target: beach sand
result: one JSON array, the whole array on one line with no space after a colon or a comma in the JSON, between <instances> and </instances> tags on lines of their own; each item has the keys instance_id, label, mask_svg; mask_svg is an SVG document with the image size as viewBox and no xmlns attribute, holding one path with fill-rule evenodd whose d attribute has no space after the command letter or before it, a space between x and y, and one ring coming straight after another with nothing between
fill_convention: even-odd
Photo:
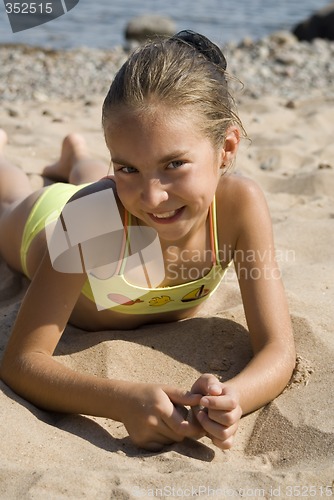
<instances>
[{"instance_id":1,"label":"beach sand","mask_svg":"<svg viewBox=\"0 0 334 500\"><path fill-rule=\"evenodd\" d=\"M98 418L57 414L41 411L15 394L0 382L0 499L117 499L161 497L241 498L288 498L301 496L308 498L329 498L334 484L334 335L333 331L334 317L334 101L323 94L313 94L288 104L283 98L265 97L261 100L240 98L239 111L251 141L244 141L236 165L237 173L254 178L264 189L272 215L277 254L290 306L298 355L295 373L289 387L272 403L242 419L234 447L226 452L219 450L206 438L174 445L157 454L140 451L131 443L122 424ZM180 323L150 326L127 332L120 331L88 333L68 326L56 352L57 360L74 369L106 377L170 383L189 388L201 372L213 372L222 380L229 378L246 364L251 354L241 300L234 271L230 269L218 292L208 301L197 317ZM57 157L63 135L73 131L81 132L94 156L109 163L100 123L101 98L96 97L89 102L26 102L13 113L5 103L0 110L0 124L8 133L10 141L6 149L7 156L31 174L31 183L38 186L38 171ZM0 356L4 349L28 282L0 262Z\"/></svg>"}]
</instances>

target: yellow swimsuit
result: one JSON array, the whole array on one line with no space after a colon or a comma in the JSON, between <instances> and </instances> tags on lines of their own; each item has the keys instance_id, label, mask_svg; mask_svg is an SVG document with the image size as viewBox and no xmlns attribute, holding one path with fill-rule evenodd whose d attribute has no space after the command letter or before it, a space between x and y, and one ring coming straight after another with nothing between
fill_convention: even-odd
<instances>
[{"instance_id":1,"label":"yellow swimsuit","mask_svg":"<svg viewBox=\"0 0 334 500\"><path fill-rule=\"evenodd\" d=\"M27 219L22 238L20 253L23 272L29 279L30 277L27 268L27 256L29 248L34 238L45 228L46 221L53 213L55 219L58 218L59 214L64 206L72 196L86 185L75 185L61 182L50 185L46 188L34 205Z\"/></svg>"},{"instance_id":2,"label":"yellow swimsuit","mask_svg":"<svg viewBox=\"0 0 334 500\"><path fill-rule=\"evenodd\" d=\"M212 261L212 266L210 270L205 276L193 281L173 286L159 287L142 287L129 283L124 274L126 264L130 254L131 234L135 226L131 226L131 214L126 211L125 216L123 249L119 258L119 269L110 277L103 279L93 270L87 272L88 278L83 287L82 294L96 304L98 310L107 309L126 314L150 314L189 309L200 304L210 296L218 287L226 271L228 266L223 269L218 259L219 251L217 233L215 198L209 210L209 217ZM66 184L58 183L49 187L35 205L28 219L23 236L21 252L22 266L27 276L26 257L30 243L39 231L43 230L47 219L56 210L59 214L72 195L83 187Z\"/></svg>"}]
</instances>

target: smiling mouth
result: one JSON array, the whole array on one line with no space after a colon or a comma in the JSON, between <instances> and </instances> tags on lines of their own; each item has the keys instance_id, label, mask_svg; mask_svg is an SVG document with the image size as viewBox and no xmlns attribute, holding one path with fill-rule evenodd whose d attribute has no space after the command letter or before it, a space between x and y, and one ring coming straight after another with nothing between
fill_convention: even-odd
<instances>
[{"instance_id":1,"label":"smiling mouth","mask_svg":"<svg viewBox=\"0 0 334 500\"><path fill-rule=\"evenodd\" d=\"M172 211L160 213L151 213L149 214L152 219L154 220L158 220L162 222L165 221L165 222L169 222L174 221L179 214L183 211L184 207L182 207L180 208Z\"/></svg>"},{"instance_id":2,"label":"smiling mouth","mask_svg":"<svg viewBox=\"0 0 334 500\"><path fill-rule=\"evenodd\" d=\"M174 216L176 214L177 210L173 210L175 211L166 212L161 214L153 214L155 213L151 214L155 217L160 218L168 218Z\"/></svg>"}]
</instances>

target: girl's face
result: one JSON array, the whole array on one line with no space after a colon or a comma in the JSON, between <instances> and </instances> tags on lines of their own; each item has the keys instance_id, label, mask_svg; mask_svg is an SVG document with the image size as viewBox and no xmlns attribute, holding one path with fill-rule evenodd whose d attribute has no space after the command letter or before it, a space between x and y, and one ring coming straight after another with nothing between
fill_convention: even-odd
<instances>
[{"instance_id":1,"label":"girl's face","mask_svg":"<svg viewBox=\"0 0 334 500\"><path fill-rule=\"evenodd\" d=\"M159 106L155 111L138 113L118 111L106 126L106 141L111 153L118 195L125 208L145 224L154 228L162 239L175 242L189 235L205 223L209 207L213 199L220 176L219 170L224 160L224 150L216 151L210 140L201 133L196 123L196 118L187 110L171 111Z\"/></svg>"}]
</instances>

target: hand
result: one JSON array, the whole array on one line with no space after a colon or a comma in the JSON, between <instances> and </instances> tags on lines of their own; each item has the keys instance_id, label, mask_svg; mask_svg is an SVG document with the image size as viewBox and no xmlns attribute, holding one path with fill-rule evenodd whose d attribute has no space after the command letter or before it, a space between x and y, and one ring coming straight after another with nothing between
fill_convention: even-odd
<instances>
[{"instance_id":1,"label":"hand","mask_svg":"<svg viewBox=\"0 0 334 500\"><path fill-rule=\"evenodd\" d=\"M192 394L188 391L167 386L161 386L153 384L129 384L126 389L124 403L122 411L123 416L122 421L126 428L132 441L138 446L153 451L160 451L164 445L170 444L174 442L181 442L185 437L189 437L197 439L205 434L197 421L193 422L186 419L188 411L183 405L192 406L198 405L201 398L201 394Z\"/></svg>"},{"instance_id":2,"label":"hand","mask_svg":"<svg viewBox=\"0 0 334 500\"><path fill-rule=\"evenodd\" d=\"M194 414L208 436L216 446L222 449L228 449L232 447L234 437L238 427L239 421L242 415L242 411L239 402L239 397L235 390L219 381L214 375L208 374L204 374L193 385L191 391L195 394L201 393L203 396L200 401L201 408L193 409Z\"/></svg>"}]
</instances>

